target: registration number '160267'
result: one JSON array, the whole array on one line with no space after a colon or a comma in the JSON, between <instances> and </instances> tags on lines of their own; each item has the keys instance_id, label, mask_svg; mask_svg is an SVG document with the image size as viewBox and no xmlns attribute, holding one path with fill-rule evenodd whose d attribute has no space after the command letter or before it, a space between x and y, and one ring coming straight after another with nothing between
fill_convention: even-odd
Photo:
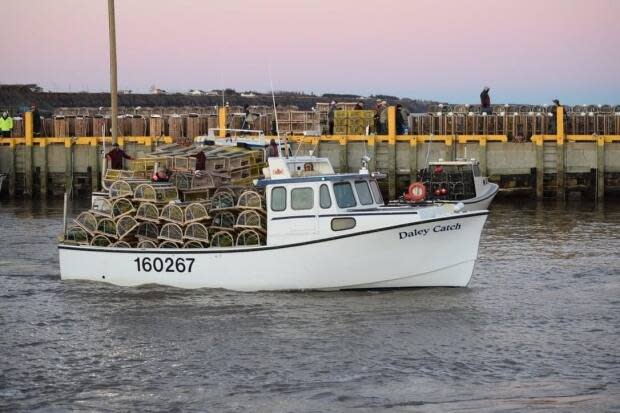
<instances>
[{"instance_id":1,"label":"registration number '160267'","mask_svg":"<svg viewBox=\"0 0 620 413\"><path fill-rule=\"evenodd\" d=\"M182 273L191 272L195 259L193 258L173 258L169 257L165 258L161 258L157 257L152 259L148 257L139 258L139 257L133 261L136 263L138 272L148 272L155 271L153 272Z\"/></svg>"}]
</instances>

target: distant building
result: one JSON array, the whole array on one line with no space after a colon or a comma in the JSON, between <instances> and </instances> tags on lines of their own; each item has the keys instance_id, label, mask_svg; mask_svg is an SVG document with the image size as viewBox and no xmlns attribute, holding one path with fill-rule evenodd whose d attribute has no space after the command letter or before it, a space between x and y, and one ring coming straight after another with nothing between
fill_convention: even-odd
<instances>
[{"instance_id":1,"label":"distant building","mask_svg":"<svg viewBox=\"0 0 620 413\"><path fill-rule=\"evenodd\" d=\"M242 97L250 98L258 96L253 92L244 92L239 95Z\"/></svg>"},{"instance_id":2,"label":"distant building","mask_svg":"<svg viewBox=\"0 0 620 413\"><path fill-rule=\"evenodd\" d=\"M151 91L152 94L167 94L167 92L165 90L157 88L153 89Z\"/></svg>"},{"instance_id":3,"label":"distant building","mask_svg":"<svg viewBox=\"0 0 620 413\"><path fill-rule=\"evenodd\" d=\"M190 89L188 93L187 93L188 95L197 96L203 96L207 95L207 92L203 91L204 90L194 89Z\"/></svg>"},{"instance_id":4,"label":"distant building","mask_svg":"<svg viewBox=\"0 0 620 413\"><path fill-rule=\"evenodd\" d=\"M31 92L35 93L39 93L43 92L43 88L35 84L29 84L31 85L27 85L27 86Z\"/></svg>"},{"instance_id":5,"label":"distant building","mask_svg":"<svg viewBox=\"0 0 620 413\"><path fill-rule=\"evenodd\" d=\"M133 92L132 90L126 89L121 89L123 90L118 90L118 94L124 94L122 95L132 94Z\"/></svg>"},{"instance_id":6,"label":"distant building","mask_svg":"<svg viewBox=\"0 0 620 413\"><path fill-rule=\"evenodd\" d=\"M206 96L220 96L222 94L222 90L219 90L216 89L206 92Z\"/></svg>"}]
</instances>

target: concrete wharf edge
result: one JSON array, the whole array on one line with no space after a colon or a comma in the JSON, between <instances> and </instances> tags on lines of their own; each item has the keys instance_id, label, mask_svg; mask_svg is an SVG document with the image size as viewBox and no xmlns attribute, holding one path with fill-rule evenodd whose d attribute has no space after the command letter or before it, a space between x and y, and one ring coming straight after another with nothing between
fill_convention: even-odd
<instances>
[{"instance_id":1,"label":"concrete wharf edge","mask_svg":"<svg viewBox=\"0 0 620 413\"><path fill-rule=\"evenodd\" d=\"M437 159L475 158L479 160L482 173L499 182L503 190L529 190L538 199L549 197L564 199L568 191L590 192L597 200L603 200L606 192L620 189L620 135L564 135L561 106L558 110L557 135L533 135L528 143L508 142L507 135L396 135L396 107L388 107L388 135L357 135L287 136L295 154L307 155L311 149L315 155L328 157L338 172L356 171L360 166L362 155L369 155L371 159L369 167L387 174L386 188L390 198L394 198L415 178L416 170ZM0 138L0 172L8 174L4 188L9 197L59 196L67 189L87 193L100 187L103 139L108 146L112 143L110 137L33 137L31 112L26 112L24 118L24 138ZM173 142L172 137L132 136L118 137L118 142L131 156L141 156L154 150L156 145ZM220 110L219 117L226 120L225 110Z\"/></svg>"}]
</instances>

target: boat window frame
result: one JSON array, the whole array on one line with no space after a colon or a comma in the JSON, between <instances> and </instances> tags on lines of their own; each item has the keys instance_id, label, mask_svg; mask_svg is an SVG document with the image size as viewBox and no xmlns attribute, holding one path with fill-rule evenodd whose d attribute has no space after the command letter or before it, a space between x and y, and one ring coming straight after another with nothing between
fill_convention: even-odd
<instances>
[{"instance_id":1,"label":"boat window frame","mask_svg":"<svg viewBox=\"0 0 620 413\"><path fill-rule=\"evenodd\" d=\"M314 188L311 186L304 186L302 187L296 187L291 189L290 194L291 200L290 205L291 203L291 209L297 211L310 210L314 209ZM310 205L309 207L297 208L295 207L294 200L294 194L298 191L302 191L302 190L306 191L309 190L311 196L309 197Z\"/></svg>"},{"instance_id":2,"label":"boat window frame","mask_svg":"<svg viewBox=\"0 0 620 413\"><path fill-rule=\"evenodd\" d=\"M334 193L338 207L342 209L351 208L358 206L358 202L352 185L350 181L344 181L340 182L333 183L333 187ZM338 195L337 189L335 188L346 185L347 185L349 189L351 192L353 203L352 205L341 205L341 199Z\"/></svg>"},{"instance_id":3,"label":"boat window frame","mask_svg":"<svg viewBox=\"0 0 620 413\"><path fill-rule=\"evenodd\" d=\"M370 187L372 195L374 199L377 204L384 204L384 201L377 181L373 179L374 180L370 180Z\"/></svg>"},{"instance_id":4,"label":"boat window frame","mask_svg":"<svg viewBox=\"0 0 620 413\"><path fill-rule=\"evenodd\" d=\"M333 205L329 187L327 184L321 184L319 188L319 205L321 209L330 209ZM323 200L324 202L324 192L326 195L326 199L328 202L328 206L324 206Z\"/></svg>"},{"instance_id":5,"label":"boat window frame","mask_svg":"<svg viewBox=\"0 0 620 413\"><path fill-rule=\"evenodd\" d=\"M374 204L374 202L372 194L369 186L367 180L355 180L354 183L355 190L358 200L360 204L365 206ZM358 190L358 184L364 184L367 191L367 196L366 201L368 202L364 202L360 193Z\"/></svg>"},{"instance_id":6,"label":"boat window frame","mask_svg":"<svg viewBox=\"0 0 620 413\"><path fill-rule=\"evenodd\" d=\"M281 212L286 210L287 208L287 191L285 186L275 186L271 188L270 197L270 207L271 211L276 212ZM281 190L280 189L284 191L283 202L284 205L282 209L275 209L274 206L274 191L279 190Z\"/></svg>"}]
</instances>

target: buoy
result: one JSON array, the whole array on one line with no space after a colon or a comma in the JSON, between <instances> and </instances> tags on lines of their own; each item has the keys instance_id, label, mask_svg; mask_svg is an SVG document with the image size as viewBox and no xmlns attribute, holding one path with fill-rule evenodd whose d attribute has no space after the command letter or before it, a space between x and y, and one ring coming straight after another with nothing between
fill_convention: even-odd
<instances>
[{"instance_id":1,"label":"buoy","mask_svg":"<svg viewBox=\"0 0 620 413\"><path fill-rule=\"evenodd\" d=\"M426 188L422 182L414 182L409 185L406 195L405 193L405 198L410 201L417 202L423 201L426 197Z\"/></svg>"}]
</instances>

